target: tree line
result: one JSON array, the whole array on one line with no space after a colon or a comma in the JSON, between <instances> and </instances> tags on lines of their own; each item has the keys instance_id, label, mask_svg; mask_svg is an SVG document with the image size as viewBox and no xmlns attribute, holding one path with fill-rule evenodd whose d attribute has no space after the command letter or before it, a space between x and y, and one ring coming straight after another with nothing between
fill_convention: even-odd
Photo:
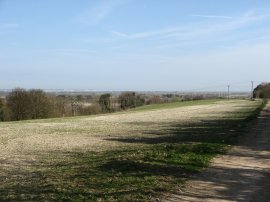
<instances>
[{"instance_id":1,"label":"tree line","mask_svg":"<svg viewBox=\"0 0 270 202\"><path fill-rule=\"evenodd\" d=\"M59 117L77 115L87 115L112 112L119 110L125 110L130 108L134 108L145 104L145 98L141 95L137 94L134 92L127 92L123 93L118 96L116 101L112 102L113 98L111 94L107 93L100 95L97 103L91 103L87 105L81 102L74 102L76 101L69 100L63 95L58 96L44 92L43 90L37 89L26 90L21 88L16 88L11 91L6 97L5 99L0 99L0 121L15 121L33 119L39 119ZM81 98L79 94L77 97L79 101Z\"/></svg>"},{"instance_id":2,"label":"tree line","mask_svg":"<svg viewBox=\"0 0 270 202\"><path fill-rule=\"evenodd\" d=\"M15 88L3 99L0 98L0 121L15 121L33 119L38 119L62 117L68 116L89 115L104 113L109 113L128 109L150 104L158 104L172 102L185 101L216 98L216 96L211 94L207 95L179 94L170 93L160 94L141 94L134 92L124 92L120 94L115 94L105 93L100 95L98 94L67 94L59 94L47 93L39 89L34 89L28 90L21 88Z\"/></svg>"}]
</instances>

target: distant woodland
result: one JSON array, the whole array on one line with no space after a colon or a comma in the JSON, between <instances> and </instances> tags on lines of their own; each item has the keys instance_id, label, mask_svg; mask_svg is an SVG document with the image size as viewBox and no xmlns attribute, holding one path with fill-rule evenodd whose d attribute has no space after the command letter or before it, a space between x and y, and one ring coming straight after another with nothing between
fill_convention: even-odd
<instances>
[{"instance_id":1,"label":"distant woodland","mask_svg":"<svg viewBox=\"0 0 270 202\"><path fill-rule=\"evenodd\" d=\"M171 93L139 93L133 92L111 93L84 93L80 94L79 92L75 93L48 93L39 89L34 89L28 90L21 88L15 88L10 93L0 96L0 121L14 121L34 119L38 119L62 117L88 115L92 115L104 113L110 113L134 108L145 105L166 103L183 101L207 99L218 98L227 98L227 94L197 93L198 94L190 93L177 94ZM253 94L254 98L270 98L270 84L261 84L257 87L256 87Z\"/></svg>"},{"instance_id":2,"label":"distant woodland","mask_svg":"<svg viewBox=\"0 0 270 202\"><path fill-rule=\"evenodd\" d=\"M194 96L181 96L173 94L142 94L134 92L125 92L118 94L112 94L108 93L100 94L61 94L57 95L52 93L47 93L39 89L28 90L20 88L16 88L4 97L0 98L0 121L14 121L34 119L39 119L61 117L70 116L89 115L114 112L138 107L144 105L183 101L186 100L195 100L209 98L209 96L204 96L200 95Z\"/></svg>"}]
</instances>

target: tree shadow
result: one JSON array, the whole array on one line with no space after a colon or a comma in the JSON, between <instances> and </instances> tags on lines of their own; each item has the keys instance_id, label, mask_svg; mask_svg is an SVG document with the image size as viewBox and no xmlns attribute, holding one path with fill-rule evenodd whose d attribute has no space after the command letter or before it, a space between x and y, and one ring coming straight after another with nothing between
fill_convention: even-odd
<instances>
[{"instance_id":1,"label":"tree shadow","mask_svg":"<svg viewBox=\"0 0 270 202\"><path fill-rule=\"evenodd\" d=\"M1 160L1 164L6 165L10 169L0 169L0 201L95 201L101 200L104 201L131 201L132 197L137 196L143 200L149 196L156 192L165 191L161 186L151 187L148 183L152 183L160 176L165 178L170 177L183 178L184 174L183 170L177 166L153 165L142 162L127 160L120 160L114 157L121 155L121 159L126 157L122 155L127 151L114 151L102 153L88 152L69 152L50 151L46 152L39 152L35 154L42 158L38 161L25 160L23 164L28 166L23 166L18 163L15 167L12 161L8 160Z\"/></svg>"},{"instance_id":2,"label":"tree shadow","mask_svg":"<svg viewBox=\"0 0 270 202\"><path fill-rule=\"evenodd\" d=\"M192 177L193 181L192 189L185 189L180 191L182 192L175 193L169 197L165 197L167 201L176 201L177 198L179 202L180 201L236 201L243 202L250 201L254 202L265 201L270 201L270 195L269 191L270 185L270 172L257 169L253 167L230 168L221 166L222 167L211 167L208 172L199 174Z\"/></svg>"},{"instance_id":3,"label":"tree shadow","mask_svg":"<svg viewBox=\"0 0 270 202\"><path fill-rule=\"evenodd\" d=\"M221 156L219 161L214 161L211 167L207 169L207 171L194 176L192 181L193 187L167 197L166 201L217 201L221 200L230 201L238 201L242 202L247 201L257 202L262 201L270 201L270 159L269 155L270 147L270 139L269 135L270 127L270 114L268 110L263 110L260 116L256 119L250 122L249 123L249 131L243 136L241 136L236 146L225 155Z\"/></svg>"},{"instance_id":4,"label":"tree shadow","mask_svg":"<svg viewBox=\"0 0 270 202\"><path fill-rule=\"evenodd\" d=\"M264 110L257 119L253 120L251 116L244 120L238 119L202 120L199 122L191 124L171 124L158 131L154 130L144 131L144 137L139 138L135 137L125 138L108 138L107 141L116 141L133 144L141 143L151 145L166 144L207 143L232 144L237 146L237 151L233 150L223 156L235 158L235 161L231 163L225 162L210 168L210 171L206 173L196 174L194 179L201 182L200 186L191 192L179 193L174 197L173 202L178 195L179 199L184 199L183 196L190 198L186 201L193 201L215 200L252 201L270 201L270 196L269 192L270 188L270 163L269 158L270 144L270 138L269 134L270 128L270 111ZM245 165L241 164L238 165L237 159L252 159L258 160L258 165L253 165L249 166L249 160L245 161ZM214 190L213 195L209 195L205 190L209 183ZM138 124L147 125L147 123L143 122ZM265 164L266 169L260 164ZM112 161L112 164L117 163ZM134 169L137 166L133 165Z\"/></svg>"},{"instance_id":5,"label":"tree shadow","mask_svg":"<svg viewBox=\"0 0 270 202\"><path fill-rule=\"evenodd\" d=\"M151 130L143 131L144 136L139 138L137 137L115 137L107 138L106 141L117 141L127 143L139 143L150 144L173 143L198 142L209 143L222 143L231 144L236 143L240 135L246 132L246 122L243 122L243 120L222 119L220 120L201 120L200 122L191 124L180 124L176 123L167 125L164 126L162 130ZM147 122L140 122L136 125L147 125Z\"/></svg>"}]
</instances>

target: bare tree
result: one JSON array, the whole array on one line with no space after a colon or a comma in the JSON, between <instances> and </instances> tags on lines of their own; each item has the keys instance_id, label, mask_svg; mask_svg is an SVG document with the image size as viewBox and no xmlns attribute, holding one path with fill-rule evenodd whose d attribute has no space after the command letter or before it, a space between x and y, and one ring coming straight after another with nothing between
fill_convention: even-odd
<instances>
[{"instance_id":1,"label":"bare tree","mask_svg":"<svg viewBox=\"0 0 270 202\"><path fill-rule=\"evenodd\" d=\"M31 117L32 119L47 118L49 117L49 114L51 110L52 106L46 94L43 90L35 89L33 89L28 92L29 94L30 99L31 103Z\"/></svg>"},{"instance_id":2,"label":"bare tree","mask_svg":"<svg viewBox=\"0 0 270 202\"><path fill-rule=\"evenodd\" d=\"M21 88L15 88L17 89L13 89L11 93L7 96L7 107L9 108L10 112L11 120L23 120L31 118L31 100L29 95L27 91Z\"/></svg>"}]
</instances>

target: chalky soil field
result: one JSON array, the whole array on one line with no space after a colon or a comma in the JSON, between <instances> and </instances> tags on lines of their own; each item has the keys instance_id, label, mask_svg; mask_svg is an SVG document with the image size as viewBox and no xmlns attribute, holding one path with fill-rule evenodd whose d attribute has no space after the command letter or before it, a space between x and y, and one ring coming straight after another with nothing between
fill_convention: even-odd
<instances>
[{"instance_id":1,"label":"chalky soil field","mask_svg":"<svg viewBox=\"0 0 270 202\"><path fill-rule=\"evenodd\" d=\"M203 170L214 156L224 153L238 138L247 132L249 121L258 114L263 101L233 100L206 100L148 106L125 112L93 116L0 123L0 201L135 201L144 201L155 200L163 194L176 189L194 174Z\"/></svg>"}]
</instances>

